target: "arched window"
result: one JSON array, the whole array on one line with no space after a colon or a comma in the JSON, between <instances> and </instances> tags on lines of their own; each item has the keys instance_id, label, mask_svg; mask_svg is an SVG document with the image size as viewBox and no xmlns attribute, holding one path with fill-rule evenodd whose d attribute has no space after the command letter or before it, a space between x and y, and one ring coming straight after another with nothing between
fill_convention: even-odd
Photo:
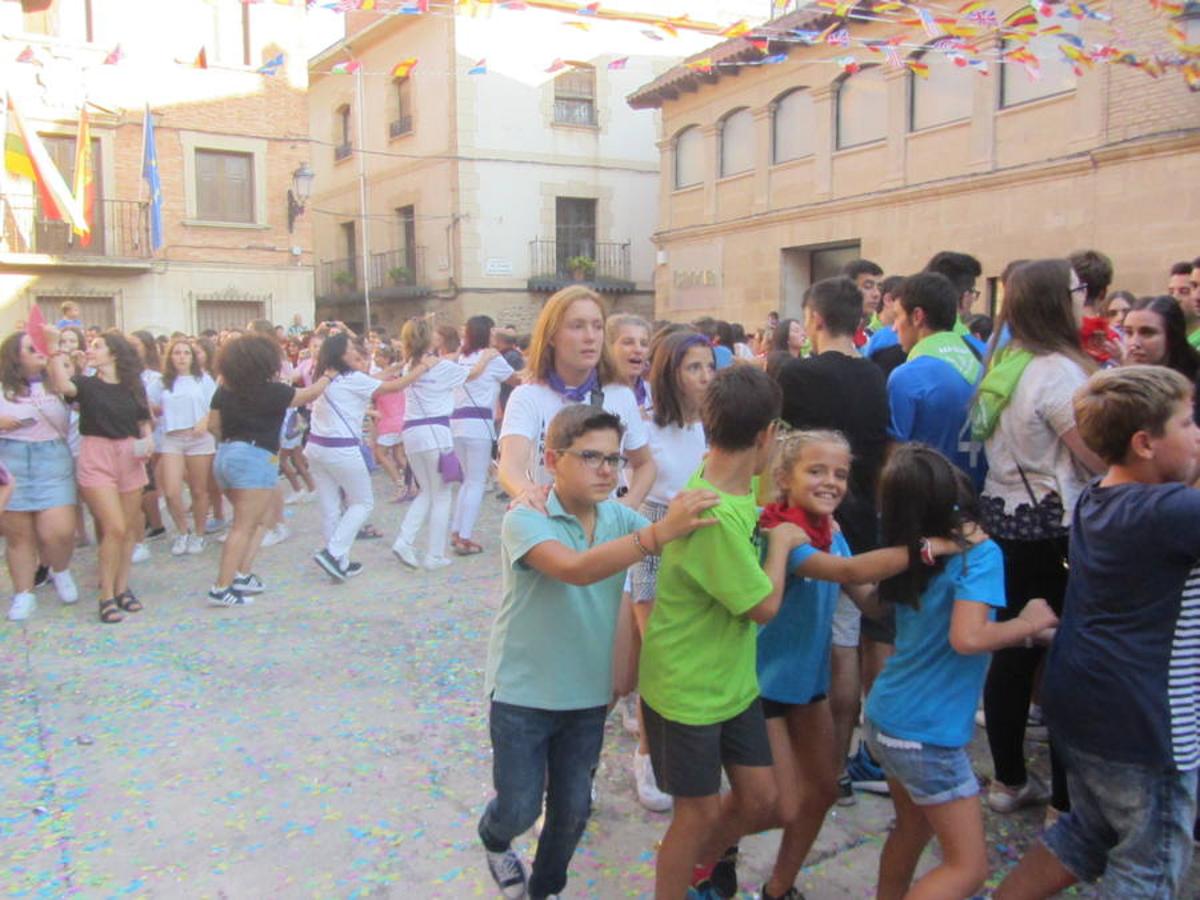
<instances>
[{"instance_id":1,"label":"arched window","mask_svg":"<svg viewBox=\"0 0 1200 900\"><path fill-rule=\"evenodd\" d=\"M974 79L978 77L973 70L959 67L946 55L935 50L928 50L919 59L928 66L927 78L910 73L910 112L909 125L911 132L970 118L973 105Z\"/></svg>"},{"instance_id":2,"label":"arched window","mask_svg":"<svg viewBox=\"0 0 1200 900\"><path fill-rule=\"evenodd\" d=\"M749 109L744 108L728 114L722 121L720 135L719 175L724 177L749 171L754 168L754 126L753 117Z\"/></svg>"},{"instance_id":3,"label":"arched window","mask_svg":"<svg viewBox=\"0 0 1200 900\"><path fill-rule=\"evenodd\" d=\"M1024 64L1007 60L1001 64L1001 86L1000 105L1004 108L1072 90L1077 86L1074 65L1060 50L1061 38L1054 35L1038 35L1023 44L1038 60L1037 68L1027 71ZM1061 25L1067 33L1078 35L1079 23L1076 19L1055 19L1055 23ZM1005 40L1002 44L1004 53L1013 48L1011 41Z\"/></svg>"},{"instance_id":4,"label":"arched window","mask_svg":"<svg viewBox=\"0 0 1200 900\"><path fill-rule=\"evenodd\" d=\"M843 149L885 139L887 130L886 116L887 110L886 85L884 81L882 67L874 66L860 71L843 79L838 86L836 107L837 149Z\"/></svg>"},{"instance_id":5,"label":"arched window","mask_svg":"<svg viewBox=\"0 0 1200 900\"><path fill-rule=\"evenodd\" d=\"M701 183L703 179L703 157L702 136L698 126L690 126L680 131L675 138L675 161L674 184L675 188L681 188Z\"/></svg>"},{"instance_id":6,"label":"arched window","mask_svg":"<svg viewBox=\"0 0 1200 900\"><path fill-rule=\"evenodd\" d=\"M812 97L805 88L797 88L786 93L775 102L772 120L772 163L780 163L804 157L813 153L812 138L814 115Z\"/></svg>"}]
</instances>

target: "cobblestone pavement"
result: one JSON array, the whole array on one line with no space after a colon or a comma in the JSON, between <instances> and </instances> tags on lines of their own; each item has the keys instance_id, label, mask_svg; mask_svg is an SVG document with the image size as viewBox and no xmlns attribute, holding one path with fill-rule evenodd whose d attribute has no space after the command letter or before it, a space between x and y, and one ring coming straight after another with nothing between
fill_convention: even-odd
<instances>
[{"instance_id":1,"label":"cobblestone pavement","mask_svg":"<svg viewBox=\"0 0 1200 900\"><path fill-rule=\"evenodd\" d=\"M475 834L475 822L489 794L490 760L481 675L490 620L499 599L496 540L502 505L489 498L477 537L489 551L431 575L404 570L388 551L404 508L385 502L384 484L376 481L380 501L371 519L388 537L355 545L367 572L347 585L332 585L309 558L317 542L317 507L288 507L291 540L263 552L259 570L269 590L247 609L211 610L202 601L216 568L216 544L197 557L172 558L166 540L152 544L153 560L135 568L134 585L148 609L116 627L98 625L94 600L63 608L48 587L39 591L40 608L26 624L0 623L0 894L10 897L494 897ZM598 805L572 867L566 897L646 897L652 888L654 849L667 823L637 806L629 767L635 743L612 717L597 783ZM889 801L864 795L856 806L831 814L800 885L809 899L871 896L879 850L891 817ZM1035 833L1041 816L1034 811L988 821L994 877L1011 865ZM778 839L771 834L746 840L741 884L749 892L762 882ZM74 568L82 588L93 570L94 550L80 551ZM1043 769L1044 748L1029 744ZM990 765L976 743L981 773Z\"/></svg>"}]
</instances>

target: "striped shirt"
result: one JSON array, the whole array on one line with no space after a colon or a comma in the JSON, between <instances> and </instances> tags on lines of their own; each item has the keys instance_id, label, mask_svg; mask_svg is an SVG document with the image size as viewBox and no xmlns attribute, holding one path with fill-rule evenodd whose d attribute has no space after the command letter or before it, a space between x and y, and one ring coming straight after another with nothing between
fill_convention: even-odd
<instances>
[{"instance_id":1,"label":"striped shirt","mask_svg":"<svg viewBox=\"0 0 1200 900\"><path fill-rule=\"evenodd\" d=\"M1172 747L1176 767L1184 771L1200 765L1200 673L1200 565L1190 571L1184 586L1178 619L1175 624L1168 675L1168 695L1170 707Z\"/></svg>"}]
</instances>

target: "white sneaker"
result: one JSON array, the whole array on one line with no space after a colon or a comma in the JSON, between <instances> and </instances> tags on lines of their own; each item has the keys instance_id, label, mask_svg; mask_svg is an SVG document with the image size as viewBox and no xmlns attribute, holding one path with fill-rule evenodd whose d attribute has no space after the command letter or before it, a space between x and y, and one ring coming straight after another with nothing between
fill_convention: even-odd
<instances>
[{"instance_id":1,"label":"white sneaker","mask_svg":"<svg viewBox=\"0 0 1200 900\"><path fill-rule=\"evenodd\" d=\"M302 491L299 495L298 502L302 504L309 504L317 500L317 492L314 490L310 491Z\"/></svg>"},{"instance_id":2,"label":"white sneaker","mask_svg":"<svg viewBox=\"0 0 1200 900\"><path fill-rule=\"evenodd\" d=\"M206 545L206 541L204 536L195 534L188 534L186 544L186 551L188 554L195 555L202 553Z\"/></svg>"},{"instance_id":3,"label":"white sneaker","mask_svg":"<svg viewBox=\"0 0 1200 900\"><path fill-rule=\"evenodd\" d=\"M633 692L624 697L619 703L623 727L628 734L637 737L640 733L640 729L637 710L639 700L637 692Z\"/></svg>"},{"instance_id":4,"label":"white sneaker","mask_svg":"<svg viewBox=\"0 0 1200 900\"><path fill-rule=\"evenodd\" d=\"M1051 793L1037 777L1029 773L1025 784L1018 789L1011 789L995 780L991 782L986 799L987 804L994 812L1005 814L1013 812L1020 808L1048 803Z\"/></svg>"},{"instance_id":5,"label":"white sneaker","mask_svg":"<svg viewBox=\"0 0 1200 900\"><path fill-rule=\"evenodd\" d=\"M290 531L285 523L280 523L267 531L262 541L261 546L265 548L281 543L290 537Z\"/></svg>"},{"instance_id":6,"label":"white sneaker","mask_svg":"<svg viewBox=\"0 0 1200 900\"><path fill-rule=\"evenodd\" d=\"M149 550L144 543L139 543L134 546L131 558L131 563L136 564L148 561L151 557Z\"/></svg>"},{"instance_id":7,"label":"white sneaker","mask_svg":"<svg viewBox=\"0 0 1200 900\"><path fill-rule=\"evenodd\" d=\"M79 598L78 589L69 570L58 572L51 569L50 576L60 601L64 604L68 605L76 603Z\"/></svg>"},{"instance_id":8,"label":"white sneaker","mask_svg":"<svg viewBox=\"0 0 1200 900\"><path fill-rule=\"evenodd\" d=\"M303 491L296 491L287 495L283 500L284 505L293 505L302 501L304 493Z\"/></svg>"},{"instance_id":9,"label":"white sneaker","mask_svg":"<svg viewBox=\"0 0 1200 900\"><path fill-rule=\"evenodd\" d=\"M633 768L638 799L642 806L650 811L662 813L670 811L673 806L673 798L658 789L649 755L643 755L635 750Z\"/></svg>"},{"instance_id":10,"label":"white sneaker","mask_svg":"<svg viewBox=\"0 0 1200 900\"><path fill-rule=\"evenodd\" d=\"M31 592L22 592L14 595L12 601L8 615L9 621L21 621L27 619L37 607L36 596Z\"/></svg>"},{"instance_id":11,"label":"white sneaker","mask_svg":"<svg viewBox=\"0 0 1200 900\"><path fill-rule=\"evenodd\" d=\"M451 560L442 556L441 558L427 558L424 564L424 568L429 571L433 571L448 567L452 564Z\"/></svg>"},{"instance_id":12,"label":"white sneaker","mask_svg":"<svg viewBox=\"0 0 1200 900\"><path fill-rule=\"evenodd\" d=\"M502 852L493 852L485 850L488 868L500 891L501 895L509 900L518 900L527 896L527 876L524 865L517 853L512 849Z\"/></svg>"},{"instance_id":13,"label":"white sneaker","mask_svg":"<svg viewBox=\"0 0 1200 900\"><path fill-rule=\"evenodd\" d=\"M187 551L187 547L190 533L181 533L176 535L171 546L171 554L174 556L183 556Z\"/></svg>"},{"instance_id":14,"label":"white sneaker","mask_svg":"<svg viewBox=\"0 0 1200 900\"><path fill-rule=\"evenodd\" d=\"M403 564L414 570L420 567L415 550L411 545L398 539L392 546L392 553L397 556Z\"/></svg>"}]
</instances>

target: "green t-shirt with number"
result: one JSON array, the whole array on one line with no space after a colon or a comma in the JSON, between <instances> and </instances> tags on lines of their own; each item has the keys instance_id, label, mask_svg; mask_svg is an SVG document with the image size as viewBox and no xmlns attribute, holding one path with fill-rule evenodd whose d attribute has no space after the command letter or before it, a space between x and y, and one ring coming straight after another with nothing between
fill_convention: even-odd
<instances>
[{"instance_id":1,"label":"green t-shirt with number","mask_svg":"<svg viewBox=\"0 0 1200 900\"><path fill-rule=\"evenodd\" d=\"M709 725L731 719L745 710L759 694L756 670L756 624L744 614L768 596L773 585L761 567L757 536L758 507L752 493L737 495L720 492L703 478L703 467L691 476L685 489L703 489L719 493L720 504L705 513L719 522L666 545L663 550L654 609L646 628L639 664L639 690L646 703L665 719L689 725Z\"/></svg>"}]
</instances>

